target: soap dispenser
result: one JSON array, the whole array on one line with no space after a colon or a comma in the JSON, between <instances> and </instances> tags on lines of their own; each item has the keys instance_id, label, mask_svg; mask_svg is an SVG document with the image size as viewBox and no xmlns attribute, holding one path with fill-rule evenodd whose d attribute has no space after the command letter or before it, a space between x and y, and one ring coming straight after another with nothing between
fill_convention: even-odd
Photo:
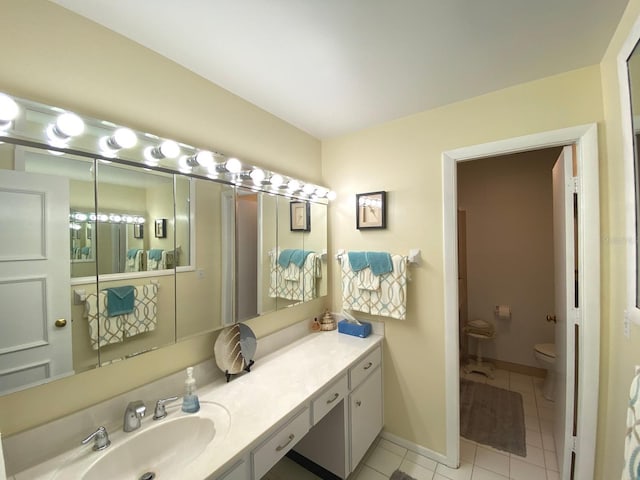
<instances>
[{"instance_id":1,"label":"soap dispenser","mask_svg":"<svg viewBox=\"0 0 640 480\"><path fill-rule=\"evenodd\" d=\"M199 400L196 391L196 382L193 376L193 367L188 367L186 371L187 375L185 382L185 391L183 399L182 407L182 411L188 413L194 413L199 411L200 407Z\"/></svg>"}]
</instances>

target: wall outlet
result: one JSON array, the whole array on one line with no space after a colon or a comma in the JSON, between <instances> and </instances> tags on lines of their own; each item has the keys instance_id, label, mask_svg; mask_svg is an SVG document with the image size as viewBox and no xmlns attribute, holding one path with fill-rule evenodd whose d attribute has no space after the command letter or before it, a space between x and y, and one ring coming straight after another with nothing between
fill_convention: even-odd
<instances>
[{"instance_id":1,"label":"wall outlet","mask_svg":"<svg viewBox=\"0 0 640 480\"><path fill-rule=\"evenodd\" d=\"M630 318L629 314L627 310L625 310L624 313L624 335L626 338L630 338Z\"/></svg>"}]
</instances>

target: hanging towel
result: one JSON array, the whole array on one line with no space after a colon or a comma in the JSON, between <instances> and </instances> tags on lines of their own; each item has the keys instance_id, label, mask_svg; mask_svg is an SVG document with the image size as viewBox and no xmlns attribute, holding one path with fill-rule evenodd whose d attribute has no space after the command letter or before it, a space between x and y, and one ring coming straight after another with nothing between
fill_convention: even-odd
<instances>
[{"instance_id":1,"label":"hanging towel","mask_svg":"<svg viewBox=\"0 0 640 480\"><path fill-rule=\"evenodd\" d=\"M147 270L161 270L166 269L166 252L161 249L152 249L147 251Z\"/></svg>"},{"instance_id":2,"label":"hanging towel","mask_svg":"<svg viewBox=\"0 0 640 480\"><path fill-rule=\"evenodd\" d=\"M122 316L108 317L106 311L107 295L100 291L99 295L94 294L90 294L86 297L84 317L88 319L90 344L93 350L98 350L99 347L103 347L110 344L122 342L124 340L123 321Z\"/></svg>"},{"instance_id":3,"label":"hanging towel","mask_svg":"<svg viewBox=\"0 0 640 480\"><path fill-rule=\"evenodd\" d=\"M107 292L107 315L110 317L131 313L134 309L135 296L134 287L129 285L129 286L114 287L105 289L103 290Z\"/></svg>"},{"instance_id":4,"label":"hanging towel","mask_svg":"<svg viewBox=\"0 0 640 480\"><path fill-rule=\"evenodd\" d=\"M402 320L406 319L407 266L406 257L394 254L390 256L393 266L393 271L380 276L380 286L379 290L370 292L370 313L373 315L379 315Z\"/></svg>"},{"instance_id":5,"label":"hanging towel","mask_svg":"<svg viewBox=\"0 0 640 480\"><path fill-rule=\"evenodd\" d=\"M371 270L374 275L381 275L393 272L393 266L391 256L388 252L366 252L366 257L367 263Z\"/></svg>"},{"instance_id":6,"label":"hanging towel","mask_svg":"<svg viewBox=\"0 0 640 480\"><path fill-rule=\"evenodd\" d=\"M128 256L125 266L125 272L135 272L143 270L143 250L139 249L132 249L135 250L135 254L132 258Z\"/></svg>"},{"instance_id":7,"label":"hanging towel","mask_svg":"<svg viewBox=\"0 0 640 480\"><path fill-rule=\"evenodd\" d=\"M150 260L159 261L162 259L162 255L163 251L162 249L150 249L148 253L148 256Z\"/></svg>"},{"instance_id":8,"label":"hanging towel","mask_svg":"<svg viewBox=\"0 0 640 480\"><path fill-rule=\"evenodd\" d=\"M148 284L135 287L135 307L132 313L123 316L123 325L125 338L130 337L155 330L157 325L157 299L158 285L154 284Z\"/></svg>"},{"instance_id":9,"label":"hanging towel","mask_svg":"<svg viewBox=\"0 0 640 480\"><path fill-rule=\"evenodd\" d=\"M295 249L291 255L290 262L294 264L301 269L303 267L307 257L310 254L314 252L310 251L304 250L299 249Z\"/></svg>"},{"instance_id":10,"label":"hanging towel","mask_svg":"<svg viewBox=\"0 0 640 480\"><path fill-rule=\"evenodd\" d=\"M342 275L342 310L354 310L369 313L369 308L371 291L358 288L358 273L353 270L348 256L340 256Z\"/></svg>"},{"instance_id":11,"label":"hanging towel","mask_svg":"<svg viewBox=\"0 0 640 480\"><path fill-rule=\"evenodd\" d=\"M367 258L366 252L361 252L349 251L347 255L348 255L348 259L350 267L353 272L357 272L364 269L368 267L369 265Z\"/></svg>"},{"instance_id":12,"label":"hanging towel","mask_svg":"<svg viewBox=\"0 0 640 480\"><path fill-rule=\"evenodd\" d=\"M270 256L270 271L269 296L272 298L281 298L289 300L304 301L317 297L317 279L322 277L321 258L319 254L308 250L305 254L305 259L302 268L298 267L295 263L290 263L283 268L279 260L281 255L277 255L278 260L276 260L276 255Z\"/></svg>"},{"instance_id":13,"label":"hanging towel","mask_svg":"<svg viewBox=\"0 0 640 480\"><path fill-rule=\"evenodd\" d=\"M140 249L136 248L130 248L127 252L127 257L128 259L132 259L135 258Z\"/></svg>"},{"instance_id":14,"label":"hanging towel","mask_svg":"<svg viewBox=\"0 0 640 480\"><path fill-rule=\"evenodd\" d=\"M291 258L295 251L294 249L283 249L278 256L278 261L279 265L283 268L287 268L291 262Z\"/></svg>"},{"instance_id":15,"label":"hanging towel","mask_svg":"<svg viewBox=\"0 0 640 480\"><path fill-rule=\"evenodd\" d=\"M631 382L629 396L629 400L627 412L627 428L625 440L624 457L624 466L621 478L623 480L636 480L640 478L640 380L640 367L636 366L635 370L635 374Z\"/></svg>"},{"instance_id":16,"label":"hanging towel","mask_svg":"<svg viewBox=\"0 0 640 480\"><path fill-rule=\"evenodd\" d=\"M371 290L369 291L379 290L380 286L380 277L374 274L370 268L366 268L357 272L357 285L358 289L363 290Z\"/></svg>"}]
</instances>

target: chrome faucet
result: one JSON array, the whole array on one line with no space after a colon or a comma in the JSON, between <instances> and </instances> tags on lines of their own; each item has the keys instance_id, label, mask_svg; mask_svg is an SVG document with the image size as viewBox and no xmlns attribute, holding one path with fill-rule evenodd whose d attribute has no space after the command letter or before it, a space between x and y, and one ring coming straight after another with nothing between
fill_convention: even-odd
<instances>
[{"instance_id":1,"label":"chrome faucet","mask_svg":"<svg viewBox=\"0 0 640 480\"><path fill-rule=\"evenodd\" d=\"M160 399L156 402L154 414L153 416L153 420L158 420L166 417L167 415L165 406L167 403L175 401L179 399L178 395L168 398Z\"/></svg>"},{"instance_id":2,"label":"chrome faucet","mask_svg":"<svg viewBox=\"0 0 640 480\"><path fill-rule=\"evenodd\" d=\"M98 429L80 442L84 445L88 443L93 439L94 440L93 451L99 451L107 448L111 443L109 439L107 431L104 426L100 426Z\"/></svg>"},{"instance_id":3,"label":"chrome faucet","mask_svg":"<svg viewBox=\"0 0 640 480\"><path fill-rule=\"evenodd\" d=\"M142 401L138 400L129 403L126 409L124 414L123 425L123 432L131 432L136 430L140 428L141 424L141 420L144 416L146 411L146 407Z\"/></svg>"}]
</instances>

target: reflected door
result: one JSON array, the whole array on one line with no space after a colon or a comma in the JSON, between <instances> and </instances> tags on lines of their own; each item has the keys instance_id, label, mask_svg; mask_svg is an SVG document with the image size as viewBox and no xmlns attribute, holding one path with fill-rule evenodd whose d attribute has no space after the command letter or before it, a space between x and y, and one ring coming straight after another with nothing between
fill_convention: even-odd
<instances>
[{"instance_id":1,"label":"reflected door","mask_svg":"<svg viewBox=\"0 0 640 480\"><path fill-rule=\"evenodd\" d=\"M16 389L73 373L71 341L69 246L69 188L67 179L47 175L0 170L0 306L0 393L6 393Z\"/></svg>"}]
</instances>

